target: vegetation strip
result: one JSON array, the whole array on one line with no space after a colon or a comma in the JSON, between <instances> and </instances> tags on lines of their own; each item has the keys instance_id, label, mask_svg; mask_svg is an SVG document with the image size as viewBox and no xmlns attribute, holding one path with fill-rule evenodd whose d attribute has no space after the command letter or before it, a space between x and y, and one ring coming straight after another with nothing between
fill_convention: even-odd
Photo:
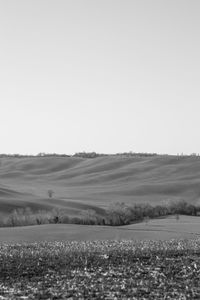
<instances>
[{"instance_id":1,"label":"vegetation strip","mask_svg":"<svg viewBox=\"0 0 200 300\"><path fill-rule=\"evenodd\" d=\"M181 213L183 215L200 216L200 205L194 205L189 203L184 200L174 201L168 200L160 204L153 206L147 203L128 205L124 203L114 203L104 210L102 209L103 213L99 215L93 209L82 210L80 215L76 217L70 217L66 214L64 209L54 209L50 211L43 211L41 210L34 212L28 207L16 209L0 220L0 227L26 226L30 225L55 224L59 223L66 224L96 225L120 226L143 221L143 220L147 223L150 219L169 216L170 215L175 215L178 222Z\"/></svg>"},{"instance_id":2,"label":"vegetation strip","mask_svg":"<svg viewBox=\"0 0 200 300\"><path fill-rule=\"evenodd\" d=\"M9 245L4 243L0 245L0 299L200 299L200 239L194 240L174 240L162 242L146 241L141 242L125 241L63 242L47 242L27 244L17 244Z\"/></svg>"}]
</instances>

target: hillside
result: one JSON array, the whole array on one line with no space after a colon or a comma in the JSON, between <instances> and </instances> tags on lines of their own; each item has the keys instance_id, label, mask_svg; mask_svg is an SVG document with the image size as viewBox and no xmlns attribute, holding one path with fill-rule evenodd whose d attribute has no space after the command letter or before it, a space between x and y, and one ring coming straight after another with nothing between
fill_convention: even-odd
<instances>
[{"instance_id":1,"label":"hillside","mask_svg":"<svg viewBox=\"0 0 200 300\"><path fill-rule=\"evenodd\" d=\"M48 157L14 158L8 157L0 158L0 213L7 213L18 207L23 207L28 206L34 209L49 209L55 206L65 208L70 215L75 215L81 210L90 208L101 212L101 209L114 202L121 202L132 203L145 202L158 203L168 199L184 199L193 203L198 203L200 198L200 160L196 157L155 156L149 157L105 156L92 159L76 157ZM51 188L55 193L53 199L49 199L47 192Z\"/></svg>"},{"instance_id":2,"label":"hillside","mask_svg":"<svg viewBox=\"0 0 200 300\"><path fill-rule=\"evenodd\" d=\"M145 222L123 226L124 227L116 226L104 226L86 225L64 224L54 224L19 227L0 228L0 246L2 242L11 243L31 242L52 241L80 241L111 240L160 240L183 239L199 238L199 234L200 218L189 216L181 216L179 223L173 215L164 219L155 219L150 221L147 226Z\"/></svg>"}]
</instances>

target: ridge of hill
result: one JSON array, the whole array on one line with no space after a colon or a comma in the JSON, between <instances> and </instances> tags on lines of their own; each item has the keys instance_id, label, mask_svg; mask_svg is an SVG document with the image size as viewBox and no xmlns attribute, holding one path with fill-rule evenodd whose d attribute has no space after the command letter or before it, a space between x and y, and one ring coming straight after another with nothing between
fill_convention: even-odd
<instances>
[{"instance_id":1,"label":"ridge of hill","mask_svg":"<svg viewBox=\"0 0 200 300\"><path fill-rule=\"evenodd\" d=\"M196 204L200 202L200 160L195 157L189 156L184 158L177 156L148 156L144 157L130 156L112 156L111 155L97 157L92 159L80 157L25 157L21 158L11 157L0 157L0 213L7 213L15 208L28 206L34 209L50 209L54 207L59 207L67 210L70 215L76 215L81 210L90 208L98 211L103 208L114 202L137 203L144 202L154 204L170 199L175 200L183 199ZM47 192L50 189L55 192L53 199L49 199Z\"/></svg>"}]
</instances>

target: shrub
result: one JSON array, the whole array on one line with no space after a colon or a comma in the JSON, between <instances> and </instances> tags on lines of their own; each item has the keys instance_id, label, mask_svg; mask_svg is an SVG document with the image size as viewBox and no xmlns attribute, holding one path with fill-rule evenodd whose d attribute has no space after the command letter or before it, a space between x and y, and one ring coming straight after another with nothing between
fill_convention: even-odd
<instances>
[{"instance_id":1,"label":"shrub","mask_svg":"<svg viewBox=\"0 0 200 300\"><path fill-rule=\"evenodd\" d=\"M52 223L78 224L91 225L106 225L115 226L126 225L134 222L138 222L143 220L147 223L150 218L154 218L161 217L173 214L177 216L181 214L196 216L196 215L200 215L200 206L196 205L190 204L183 200L173 201L168 200L160 204L155 206L148 204L140 204L128 205L124 203L120 203L112 204L106 210L104 215L97 214L94 210L90 209L84 210L81 211L80 215L73 217L69 217L63 209L55 208L50 211L40 210L34 213L29 207L23 208L19 208L12 211L8 216L1 219L0 222L0 226L15 226L38 225Z\"/></svg>"},{"instance_id":2,"label":"shrub","mask_svg":"<svg viewBox=\"0 0 200 300\"><path fill-rule=\"evenodd\" d=\"M116 226L119 225L126 225L130 223L131 219L131 212L129 207L123 203L117 203L115 204L111 204L107 211L107 224L110 225Z\"/></svg>"}]
</instances>

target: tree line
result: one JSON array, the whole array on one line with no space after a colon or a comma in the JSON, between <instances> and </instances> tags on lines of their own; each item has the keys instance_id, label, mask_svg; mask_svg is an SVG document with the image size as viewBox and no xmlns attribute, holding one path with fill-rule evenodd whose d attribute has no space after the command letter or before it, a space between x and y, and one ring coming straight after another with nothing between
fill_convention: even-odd
<instances>
[{"instance_id":1,"label":"tree line","mask_svg":"<svg viewBox=\"0 0 200 300\"><path fill-rule=\"evenodd\" d=\"M67 154L49 153L41 152L35 155L17 154L0 154L0 158L29 158L48 157L72 157L89 158L93 158L109 156L113 156L132 157L152 157L156 156L163 157L170 157L185 158L192 157L196 158L200 158L199 154L198 153L194 153L187 155L182 153L180 154L174 155L164 154L140 152L135 152L129 151L131 152L124 152L120 153L108 154L92 152L78 152L74 154L71 155Z\"/></svg>"},{"instance_id":2,"label":"tree line","mask_svg":"<svg viewBox=\"0 0 200 300\"><path fill-rule=\"evenodd\" d=\"M30 225L53 224L61 223L66 224L96 225L118 226L127 225L132 223L144 221L146 222L150 219L164 217L171 215L175 215L178 221L180 215L200 216L200 205L191 204L183 200L178 201L166 201L161 204L153 205L142 203L135 204L115 203L106 208L103 214L98 214L95 210L89 209L81 211L79 215L75 216L68 216L66 212L62 209L56 208L50 211L41 210L37 211L33 211L29 208L21 208L15 209L9 214L0 220L0 226L23 226Z\"/></svg>"}]
</instances>

